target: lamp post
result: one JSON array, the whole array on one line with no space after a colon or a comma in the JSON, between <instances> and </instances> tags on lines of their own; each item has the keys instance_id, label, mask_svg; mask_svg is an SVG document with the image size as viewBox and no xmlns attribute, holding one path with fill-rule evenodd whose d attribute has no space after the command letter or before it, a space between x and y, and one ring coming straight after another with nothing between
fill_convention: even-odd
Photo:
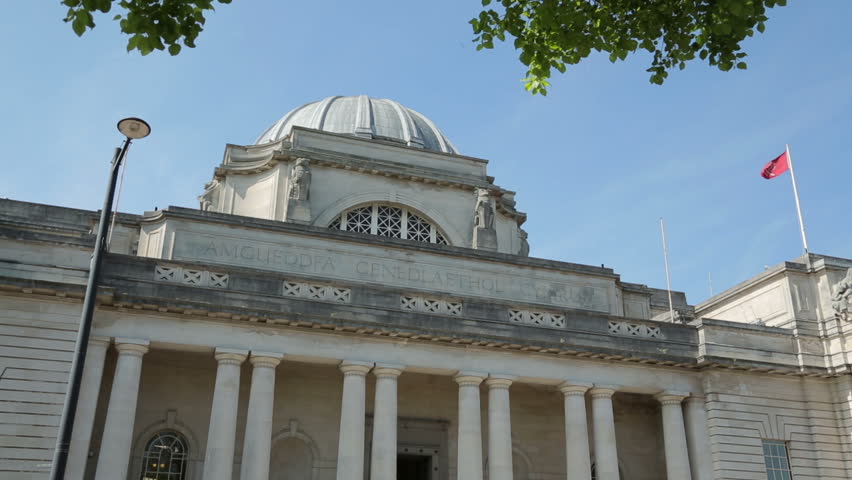
<instances>
[{"instance_id":1,"label":"lamp post","mask_svg":"<svg viewBox=\"0 0 852 480\"><path fill-rule=\"evenodd\" d=\"M79 395L80 387L88 345L99 280L100 271L104 254L107 248L107 232L110 223L109 219L112 213L113 201L119 171L129 146L134 139L140 139L148 136L151 130L149 125L143 120L131 117L118 121L117 128L126 137L121 148L117 148L112 163L111 174L103 207L101 213L89 273L75 349L70 371L66 397L58 431L50 478L54 480L63 480L65 472Z\"/></svg>"}]
</instances>

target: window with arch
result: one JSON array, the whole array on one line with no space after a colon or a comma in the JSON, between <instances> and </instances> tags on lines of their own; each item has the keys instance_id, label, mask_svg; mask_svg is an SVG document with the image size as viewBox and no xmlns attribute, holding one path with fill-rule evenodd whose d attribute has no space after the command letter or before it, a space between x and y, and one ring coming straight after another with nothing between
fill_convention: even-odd
<instances>
[{"instance_id":1,"label":"window with arch","mask_svg":"<svg viewBox=\"0 0 852 480\"><path fill-rule=\"evenodd\" d=\"M140 480L185 480L188 460L188 445L184 436L174 430L164 430L155 434L146 445L142 460L143 465Z\"/></svg>"},{"instance_id":2,"label":"window with arch","mask_svg":"<svg viewBox=\"0 0 852 480\"><path fill-rule=\"evenodd\" d=\"M329 223L328 228L364 233L387 237L405 239L443 245L449 244L444 235L431 223L417 214L404 208L385 204L376 203L354 208L343 212Z\"/></svg>"},{"instance_id":3,"label":"window with arch","mask_svg":"<svg viewBox=\"0 0 852 480\"><path fill-rule=\"evenodd\" d=\"M596 469L596 465L594 461L591 466L591 480L598 480ZM624 476L622 472L620 466L618 469L619 478L623 480Z\"/></svg>"}]
</instances>

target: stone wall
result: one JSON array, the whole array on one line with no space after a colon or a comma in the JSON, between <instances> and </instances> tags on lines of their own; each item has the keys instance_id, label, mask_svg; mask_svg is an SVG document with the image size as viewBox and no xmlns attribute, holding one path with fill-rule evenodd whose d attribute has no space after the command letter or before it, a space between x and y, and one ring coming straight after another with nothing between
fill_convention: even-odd
<instances>
[{"instance_id":1,"label":"stone wall","mask_svg":"<svg viewBox=\"0 0 852 480\"><path fill-rule=\"evenodd\" d=\"M840 411L833 395L832 380L771 378L766 376L717 372L705 376L705 390L707 397L708 424L716 479L766 479L762 445L762 439L787 441L793 476L796 480L849 478L848 433L837 427L837 416Z\"/></svg>"},{"instance_id":2,"label":"stone wall","mask_svg":"<svg viewBox=\"0 0 852 480\"><path fill-rule=\"evenodd\" d=\"M0 295L0 389L0 478L11 480L46 478L50 468L67 382L79 318L79 304L68 304L60 302L36 302Z\"/></svg>"}]
</instances>

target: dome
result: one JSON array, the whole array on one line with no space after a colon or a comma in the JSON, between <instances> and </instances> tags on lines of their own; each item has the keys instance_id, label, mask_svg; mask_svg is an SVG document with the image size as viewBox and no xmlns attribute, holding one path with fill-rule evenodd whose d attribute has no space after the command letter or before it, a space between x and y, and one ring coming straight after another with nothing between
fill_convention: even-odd
<instances>
[{"instance_id":1,"label":"dome","mask_svg":"<svg viewBox=\"0 0 852 480\"><path fill-rule=\"evenodd\" d=\"M427 117L392 100L371 98L365 95L359 96L334 96L293 109L264 132L254 144L264 144L280 140L288 136L293 126L297 126L329 132L356 136L362 138L395 142L412 147L444 153L458 154L457 149Z\"/></svg>"}]
</instances>

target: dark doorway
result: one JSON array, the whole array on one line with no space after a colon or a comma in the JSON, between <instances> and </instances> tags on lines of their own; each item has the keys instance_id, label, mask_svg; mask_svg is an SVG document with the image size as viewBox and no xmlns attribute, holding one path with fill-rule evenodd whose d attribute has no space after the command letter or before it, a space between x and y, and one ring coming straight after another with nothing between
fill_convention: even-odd
<instances>
[{"instance_id":1,"label":"dark doorway","mask_svg":"<svg viewBox=\"0 0 852 480\"><path fill-rule=\"evenodd\" d=\"M432 460L431 456L415 455L408 455L402 454L397 456L397 480L431 480L431 468Z\"/></svg>"}]
</instances>

